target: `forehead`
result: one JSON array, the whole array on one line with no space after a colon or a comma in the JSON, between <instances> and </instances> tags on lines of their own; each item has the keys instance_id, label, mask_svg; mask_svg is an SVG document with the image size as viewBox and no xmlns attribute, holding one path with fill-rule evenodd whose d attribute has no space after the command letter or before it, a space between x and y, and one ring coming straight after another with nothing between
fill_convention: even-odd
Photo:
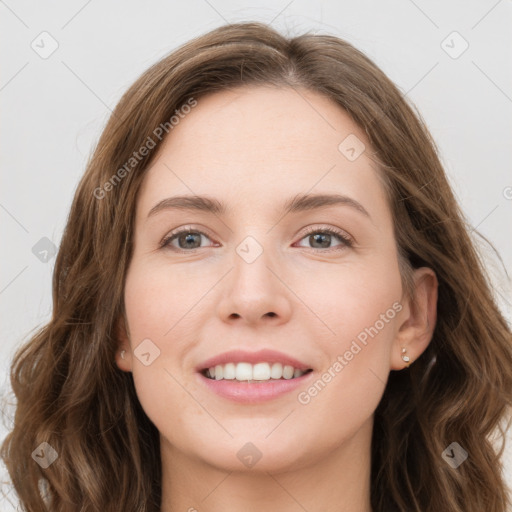
<instances>
[{"instance_id":1,"label":"forehead","mask_svg":"<svg viewBox=\"0 0 512 512\"><path fill-rule=\"evenodd\" d=\"M263 161L266 152L272 151L273 156L277 153L290 159L317 158L319 152L328 148L329 153L337 152L339 142L348 135L354 134L361 140L366 139L366 135L352 119L346 111L329 98L317 92L301 88L262 86L246 86L231 90L227 90L209 94L199 99L197 106L181 119L164 142L161 151L176 149L184 143L188 146L195 145L194 149L199 155L205 150L212 157L213 144L218 145L218 156L222 157L220 150L229 149L230 158L237 156L243 159L247 155Z\"/></svg>"},{"instance_id":2,"label":"forehead","mask_svg":"<svg viewBox=\"0 0 512 512\"><path fill-rule=\"evenodd\" d=\"M169 195L180 194L202 194L220 197L226 202L246 204L249 199L259 206L275 204L298 193L344 193L368 204L368 209L375 209L379 202L382 209L386 207L386 198L377 166L368 155L373 151L364 132L338 104L320 93L304 89L278 88L268 86L246 87L217 92L198 99L196 106L180 118L160 147L152 166L148 171L139 194L139 212L146 215L154 203ZM358 152L365 148L357 159L347 158L346 147L351 145Z\"/></svg>"}]
</instances>

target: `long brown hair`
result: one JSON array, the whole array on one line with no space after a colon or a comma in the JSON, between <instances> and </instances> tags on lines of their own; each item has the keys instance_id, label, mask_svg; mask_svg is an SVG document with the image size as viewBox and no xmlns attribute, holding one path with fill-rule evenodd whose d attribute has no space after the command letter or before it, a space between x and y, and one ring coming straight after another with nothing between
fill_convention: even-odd
<instances>
[{"instance_id":1,"label":"long brown hair","mask_svg":"<svg viewBox=\"0 0 512 512\"><path fill-rule=\"evenodd\" d=\"M504 438L501 420L509 419L512 396L512 333L494 300L487 272L470 236L470 230L450 188L433 141L419 114L410 106L397 88L369 58L345 41L334 36L305 34L289 39L262 23L239 23L220 27L183 45L147 70L121 98L100 138L77 189L57 257L53 280L53 317L15 354L10 377L17 404L12 431L2 444L2 455L21 503L28 511L59 511L158 511L161 497L161 468L158 432L138 402L131 373L120 372L115 363L117 344L116 322L124 316L123 294L125 277L133 249L134 212L139 187L165 135L171 132L175 113L208 93L251 84L311 89L332 98L366 132L380 166L392 211L404 287L410 292L410 270L424 265L434 269L439 282L438 317L433 339L425 352L407 370L391 372L381 403L376 410L372 446L371 501L374 512L505 512L509 502L500 464ZM443 460L442 452L455 441L470 454L456 469ZM59 456L45 469L30 454L45 449L47 442ZM490 435L500 432L502 447L498 451ZM138 149L155 145L144 155Z\"/></svg>"}]
</instances>

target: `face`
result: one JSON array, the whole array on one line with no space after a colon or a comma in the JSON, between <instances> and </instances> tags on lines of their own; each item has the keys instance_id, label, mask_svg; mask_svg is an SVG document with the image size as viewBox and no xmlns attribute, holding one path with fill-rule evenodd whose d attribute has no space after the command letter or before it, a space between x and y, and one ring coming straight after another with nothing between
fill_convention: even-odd
<instances>
[{"instance_id":1,"label":"face","mask_svg":"<svg viewBox=\"0 0 512 512\"><path fill-rule=\"evenodd\" d=\"M117 359L121 369L132 372L140 403L161 434L162 450L227 470L241 470L251 457L260 457L256 469L282 471L313 463L344 447L361 431L367 431L393 365L392 353L400 324L402 290L390 209L364 133L339 106L316 92L265 87L247 87L208 95L174 127L145 178L138 197L133 255L125 285L127 330L125 359ZM160 203L175 196L204 196L225 208L191 208L192 203ZM297 208L285 210L285 205L295 197L334 194L345 197L338 202L297 202ZM292 379L286 365L298 370ZM205 372L215 366L214 380Z\"/></svg>"}]
</instances>

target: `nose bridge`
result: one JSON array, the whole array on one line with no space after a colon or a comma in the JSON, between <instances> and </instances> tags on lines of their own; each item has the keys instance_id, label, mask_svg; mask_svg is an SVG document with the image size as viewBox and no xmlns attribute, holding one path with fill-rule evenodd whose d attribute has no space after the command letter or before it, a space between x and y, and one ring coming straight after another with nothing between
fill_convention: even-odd
<instances>
[{"instance_id":1,"label":"nose bridge","mask_svg":"<svg viewBox=\"0 0 512 512\"><path fill-rule=\"evenodd\" d=\"M235 251L236 254L233 259L234 267L234 279L242 282L238 283L241 285L245 282L251 283L251 286L256 287L260 284L264 287L273 286L271 282L273 276L269 269L272 267L274 258L272 256L268 237L248 235L236 246Z\"/></svg>"},{"instance_id":2,"label":"nose bridge","mask_svg":"<svg viewBox=\"0 0 512 512\"><path fill-rule=\"evenodd\" d=\"M263 230L246 236L236 245L232 260L233 269L228 278L228 286L221 300L219 312L224 319L240 317L252 323L264 318L277 317L283 320L289 317L291 309L290 298L286 292L286 288L277 276L279 269L275 268L279 260L272 252L270 240Z\"/></svg>"}]
</instances>

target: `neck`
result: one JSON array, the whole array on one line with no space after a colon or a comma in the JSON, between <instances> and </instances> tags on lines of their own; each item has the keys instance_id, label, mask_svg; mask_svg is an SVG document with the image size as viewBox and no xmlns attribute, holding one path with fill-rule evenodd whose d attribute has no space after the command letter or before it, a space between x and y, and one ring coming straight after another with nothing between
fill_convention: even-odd
<instances>
[{"instance_id":1,"label":"neck","mask_svg":"<svg viewBox=\"0 0 512 512\"><path fill-rule=\"evenodd\" d=\"M371 418L353 436L342 444L317 457L311 456L308 462L300 465L299 469L292 467L272 471L258 470L258 465L247 471L232 471L213 466L202 460L179 451L161 438L162 476L162 503L161 512L202 512L206 510L210 512L258 512L262 510L278 510L282 512L296 512L302 510L321 510L327 512L371 512L370 496L371 444L373 418Z\"/></svg>"}]
</instances>

